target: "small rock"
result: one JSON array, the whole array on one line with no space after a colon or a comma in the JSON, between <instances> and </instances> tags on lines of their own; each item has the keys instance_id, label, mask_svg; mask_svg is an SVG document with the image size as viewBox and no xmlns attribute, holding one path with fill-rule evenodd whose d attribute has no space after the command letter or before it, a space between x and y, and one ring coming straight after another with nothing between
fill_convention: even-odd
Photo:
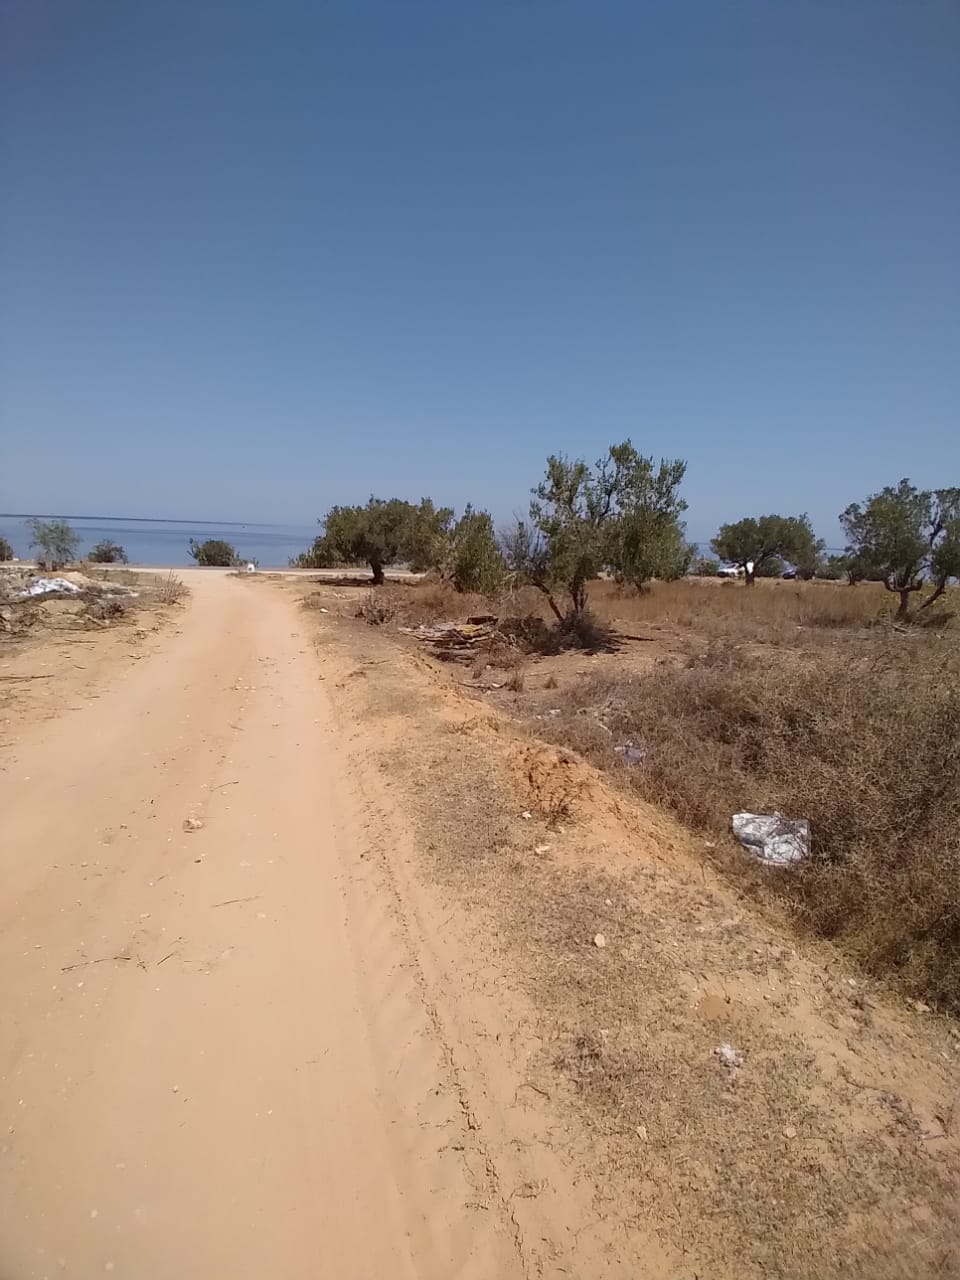
<instances>
[{"instance_id":1,"label":"small rock","mask_svg":"<svg viewBox=\"0 0 960 1280\"><path fill-rule=\"evenodd\" d=\"M648 1134L646 1126L641 1124L642 1125L637 1126L635 1131L638 1137L641 1141L647 1141L648 1137Z\"/></svg>"},{"instance_id":2,"label":"small rock","mask_svg":"<svg viewBox=\"0 0 960 1280\"><path fill-rule=\"evenodd\" d=\"M598 948L604 948L606 945L606 941L605 937L602 933L598 933L593 937L594 945Z\"/></svg>"},{"instance_id":3,"label":"small rock","mask_svg":"<svg viewBox=\"0 0 960 1280\"><path fill-rule=\"evenodd\" d=\"M521 818L525 820L532 820L532 813L529 811L523 811L520 815Z\"/></svg>"},{"instance_id":4,"label":"small rock","mask_svg":"<svg viewBox=\"0 0 960 1280\"><path fill-rule=\"evenodd\" d=\"M192 817L188 817L183 820L182 828L184 832L189 833L202 829L204 824L201 820Z\"/></svg>"},{"instance_id":5,"label":"small rock","mask_svg":"<svg viewBox=\"0 0 960 1280\"><path fill-rule=\"evenodd\" d=\"M788 1125L783 1130L783 1136L788 1139L794 1139L797 1135L797 1130L793 1125Z\"/></svg>"},{"instance_id":6,"label":"small rock","mask_svg":"<svg viewBox=\"0 0 960 1280\"><path fill-rule=\"evenodd\" d=\"M725 1042L714 1048L713 1053L724 1066L732 1070L736 1070L742 1066L743 1062L743 1056L741 1052L728 1043Z\"/></svg>"}]
</instances>

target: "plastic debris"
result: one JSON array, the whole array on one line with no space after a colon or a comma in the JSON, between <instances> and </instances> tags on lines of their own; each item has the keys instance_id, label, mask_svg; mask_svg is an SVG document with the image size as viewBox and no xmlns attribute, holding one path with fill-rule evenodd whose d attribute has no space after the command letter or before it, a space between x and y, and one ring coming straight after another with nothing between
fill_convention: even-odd
<instances>
[{"instance_id":1,"label":"plastic debris","mask_svg":"<svg viewBox=\"0 0 960 1280\"><path fill-rule=\"evenodd\" d=\"M634 767L643 763L646 755L646 749L642 746L636 745L631 739L623 744L614 748L615 753L619 755L624 762L629 765Z\"/></svg>"},{"instance_id":2,"label":"plastic debris","mask_svg":"<svg viewBox=\"0 0 960 1280\"><path fill-rule=\"evenodd\" d=\"M65 578L59 577L52 578L46 577L37 577L24 588L14 598L23 599L48 595L76 595L81 593L81 587Z\"/></svg>"},{"instance_id":3,"label":"plastic debris","mask_svg":"<svg viewBox=\"0 0 960 1280\"><path fill-rule=\"evenodd\" d=\"M191 833L202 829L204 824L201 820L192 817L188 817L183 820L182 828L184 832Z\"/></svg>"},{"instance_id":4,"label":"plastic debris","mask_svg":"<svg viewBox=\"0 0 960 1280\"><path fill-rule=\"evenodd\" d=\"M245 573L252 574L257 572L257 565L253 562L248 562L245 569Z\"/></svg>"},{"instance_id":5,"label":"plastic debris","mask_svg":"<svg viewBox=\"0 0 960 1280\"><path fill-rule=\"evenodd\" d=\"M735 1071L743 1065L743 1054L738 1050L728 1043L724 1042L717 1046L713 1051L714 1056L720 1061L723 1066L733 1071Z\"/></svg>"},{"instance_id":6,"label":"plastic debris","mask_svg":"<svg viewBox=\"0 0 960 1280\"><path fill-rule=\"evenodd\" d=\"M595 946L602 949L606 947L606 941L605 936L601 933L597 933L594 937L593 941Z\"/></svg>"},{"instance_id":7,"label":"plastic debris","mask_svg":"<svg viewBox=\"0 0 960 1280\"><path fill-rule=\"evenodd\" d=\"M748 812L733 814L732 821L733 832L742 845L762 861L774 865L784 866L796 863L808 856L810 849L811 832L809 820L803 819L788 819L777 813L770 815L760 815Z\"/></svg>"}]
</instances>

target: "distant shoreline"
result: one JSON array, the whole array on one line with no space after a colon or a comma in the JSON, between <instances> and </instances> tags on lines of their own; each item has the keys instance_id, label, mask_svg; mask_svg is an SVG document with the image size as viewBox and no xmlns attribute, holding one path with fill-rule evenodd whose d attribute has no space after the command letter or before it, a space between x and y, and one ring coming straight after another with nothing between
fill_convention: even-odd
<instances>
[{"instance_id":1,"label":"distant shoreline","mask_svg":"<svg viewBox=\"0 0 960 1280\"><path fill-rule=\"evenodd\" d=\"M284 528L289 526L274 522L195 520L176 518L148 517L115 517L96 515L0 512L0 519L53 519L83 521L94 523L110 523L131 524L135 523L158 524L172 524L188 526L206 526L218 528Z\"/></svg>"}]
</instances>

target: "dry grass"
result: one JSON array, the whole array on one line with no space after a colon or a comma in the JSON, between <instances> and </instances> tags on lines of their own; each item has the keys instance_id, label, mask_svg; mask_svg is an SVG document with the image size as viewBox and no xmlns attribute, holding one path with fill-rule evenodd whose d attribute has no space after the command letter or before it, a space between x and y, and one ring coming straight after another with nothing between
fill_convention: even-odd
<instances>
[{"instance_id":1,"label":"dry grass","mask_svg":"<svg viewBox=\"0 0 960 1280\"><path fill-rule=\"evenodd\" d=\"M727 868L786 897L816 933L841 940L872 972L896 975L910 990L960 1012L960 659L954 646L940 647L923 635L878 634L854 656L849 647L760 657L731 646L717 646L682 669L664 665L647 674L620 677L610 670L573 687L564 701L563 715L545 724L546 731L604 766L615 769L646 798L669 806L688 826L725 834L735 811L781 812L813 822L813 857L792 873L757 873L752 862L737 850ZM612 749L627 738L647 751L642 766L626 769Z\"/></svg>"},{"instance_id":2,"label":"dry grass","mask_svg":"<svg viewBox=\"0 0 960 1280\"><path fill-rule=\"evenodd\" d=\"M397 608L395 604L386 593L379 591L370 591L363 596L357 606L356 616L364 621L369 625L384 625L394 619L397 614Z\"/></svg>"},{"instance_id":3,"label":"dry grass","mask_svg":"<svg viewBox=\"0 0 960 1280\"><path fill-rule=\"evenodd\" d=\"M717 635L771 627L861 628L893 614L895 598L878 584L861 584L854 588L840 583L761 580L752 588L731 580L684 580L671 583L656 583L642 593L618 587L614 582L596 582L590 587L590 607L601 617L634 623L654 623L706 629Z\"/></svg>"},{"instance_id":4,"label":"dry grass","mask_svg":"<svg viewBox=\"0 0 960 1280\"><path fill-rule=\"evenodd\" d=\"M189 595L189 589L184 582L171 571L152 585L151 592L153 599L158 603L164 605L178 603Z\"/></svg>"}]
</instances>

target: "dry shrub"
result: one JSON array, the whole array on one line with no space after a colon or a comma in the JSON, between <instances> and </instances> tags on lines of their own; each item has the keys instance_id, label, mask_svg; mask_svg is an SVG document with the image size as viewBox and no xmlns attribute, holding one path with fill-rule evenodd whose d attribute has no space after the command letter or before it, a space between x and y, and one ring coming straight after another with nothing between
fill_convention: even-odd
<instances>
[{"instance_id":1,"label":"dry shrub","mask_svg":"<svg viewBox=\"0 0 960 1280\"><path fill-rule=\"evenodd\" d=\"M127 614L127 605L121 600L116 598L92 596L85 601L80 611L80 616L83 620L100 626L120 619Z\"/></svg>"},{"instance_id":2,"label":"dry shrub","mask_svg":"<svg viewBox=\"0 0 960 1280\"><path fill-rule=\"evenodd\" d=\"M162 604L168 604L177 603L189 594L189 588L172 571L160 580L153 593L156 600ZM121 574L114 574L115 578L120 579Z\"/></svg>"},{"instance_id":3,"label":"dry shrub","mask_svg":"<svg viewBox=\"0 0 960 1280\"><path fill-rule=\"evenodd\" d=\"M504 687L510 692L517 693L523 692L525 684L525 674L523 668L518 666L512 671L510 676Z\"/></svg>"},{"instance_id":4,"label":"dry shrub","mask_svg":"<svg viewBox=\"0 0 960 1280\"><path fill-rule=\"evenodd\" d=\"M589 611L568 614L562 621L550 624L538 613L529 613L501 618L499 625L499 632L528 654L553 655L567 650L580 649L590 652L608 651L613 648L613 634L609 625Z\"/></svg>"},{"instance_id":5,"label":"dry shrub","mask_svg":"<svg viewBox=\"0 0 960 1280\"><path fill-rule=\"evenodd\" d=\"M472 667L472 672L475 677L481 677L485 671L492 668L504 671L512 671L523 665L525 659L521 651L512 645L499 639L493 639L490 643L476 651L476 655Z\"/></svg>"},{"instance_id":6,"label":"dry shrub","mask_svg":"<svg viewBox=\"0 0 960 1280\"><path fill-rule=\"evenodd\" d=\"M854 661L848 649L787 654L773 662L719 645L685 668L664 666L639 677L600 675L570 689L563 715L546 728L599 763L620 768L646 798L668 805L690 826L728 833L734 811L779 812L812 820L813 848L809 862L787 873L770 872L761 881L789 900L817 933L842 940L873 972L897 974L910 989L960 1011L960 663L958 653L920 635L876 637ZM612 744L628 739L647 749L642 766L626 770L612 751ZM740 852L730 865L755 881L755 863Z\"/></svg>"},{"instance_id":7,"label":"dry shrub","mask_svg":"<svg viewBox=\"0 0 960 1280\"><path fill-rule=\"evenodd\" d=\"M498 628L500 634L522 651L529 653L557 652L550 648L552 630L543 617L534 613L525 613L501 618Z\"/></svg>"},{"instance_id":8,"label":"dry shrub","mask_svg":"<svg viewBox=\"0 0 960 1280\"><path fill-rule=\"evenodd\" d=\"M381 591L370 591L362 598L357 607L356 617L362 619L369 625L383 625L393 620L397 614L396 604Z\"/></svg>"}]
</instances>

